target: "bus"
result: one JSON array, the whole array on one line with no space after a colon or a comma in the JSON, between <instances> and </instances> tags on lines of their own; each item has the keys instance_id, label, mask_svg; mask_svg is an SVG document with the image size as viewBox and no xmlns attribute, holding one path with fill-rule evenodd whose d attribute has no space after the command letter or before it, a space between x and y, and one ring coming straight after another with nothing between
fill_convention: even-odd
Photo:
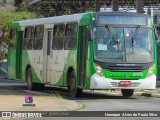
<instances>
[{"instance_id":1,"label":"bus","mask_svg":"<svg viewBox=\"0 0 160 120\"><path fill-rule=\"evenodd\" d=\"M85 13L59 16L29 20L17 21L11 23L10 28L10 34L8 56L8 73L11 78L15 79L26 80L28 89L31 90L38 90L43 89L44 85L52 85L62 87L67 87L72 97L78 97L82 95L82 89L95 90L100 90L119 89L124 97L131 97L136 89L155 89L156 83L157 66L156 45L154 27L149 16L145 14L124 12L91 12Z\"/></svg>"}]
</instances>

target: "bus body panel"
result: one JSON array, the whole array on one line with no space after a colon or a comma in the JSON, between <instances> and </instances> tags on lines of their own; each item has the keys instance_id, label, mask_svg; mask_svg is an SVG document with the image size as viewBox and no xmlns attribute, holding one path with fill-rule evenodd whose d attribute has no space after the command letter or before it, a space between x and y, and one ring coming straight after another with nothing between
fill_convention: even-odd
<instances>
[{"instance_id":1,"label":"bus body panel","mask_svg":"<svg viewBox=\"0 0 160 120\"><path fill-rule=\"evenodd\" d=\"M127 86L120 85L120 81L124 81L122 80L116 80L115 78L115 80L108 78L102 77L96 74L94 74L93 76L92 74L91 81L91 85L90 89L155 89L156 80L156 76L154 74L151 76L147 78L142 79L134 80L131 81L131 85ZM128 81L130 80L125 80Z\"/></svg>"},{"instance_id":2,"label":"bus body panel","mask_svg":"<svg viewBox=\"0 0 160 120\"><path fill-rule=\"evenodd\" d=\"M8 60L7 64L8 68L8 75L13 78L16 79L16 56L15 58L16 54L16 50L8 50Z\"/></svg>"},{"instance_id":3,"label":"bus body panel","mask_svg":"<svg viewBox=\"0 0 160 120\"><path fill-rule=\"evenodd\" d=\"M107 69L102 68L104 76L100 76L96 73L96 69L94 59L94 29L93 18L95 19L92 13L86 13L84 14L74 15L46 18L31 20L21 21L12 23L12 27L24 32L25 27L29 26L44 25L44 29L43 46L42 50L28 50L22 49L22 56L21 63L22 70L19 76L21 76L21 79L26 79L26 75L27 67L30 66L32 71L33 82L39 83L50 84L58 86L67 86L68 71L71 67L74 71L76 76L76 83L78 87L85 89L155 89L157 69L156 50L156 42L153 37L154 43L154 74L150 76L147 76L148 72L148 68L142 71L141 74L136 76L137 72L122 72L118 71L116 72L112 72ZM50 51L50 55L46 55L48 47L47 49L48 30L51 31L51 45L53 40L52 36L53 32L53 26L62 23L66 24L70 22L78 22L77 31L76 45L76 49L72 50L64 50L64 48L61 50L53 50L51 46ZM16 68L16 63L18 56L15 50L8 50L8 74L13 78L18 78L16 74L16 69L21 69L20 67ZM82 41L86 34L85 31L87 28L91 33L91 41L84 38L87 45ZM133 86L119 86L120 81L131 81ZM80 68L85 72L84 79L80 79L83 74L81 74ZM82 56L79 54L85 52L86 53ZM85 48L81 45L82 42L85 46ZM19 48L16 42L17 47L17 51ZM85 66L81 68L83 63ZM17 43L19 38L17 36ZM83 62L81 60L83 56ZM80 50L85 49L84 51ZM152 32L154 34L153 29Z\"/></svg>"}]
</instances>

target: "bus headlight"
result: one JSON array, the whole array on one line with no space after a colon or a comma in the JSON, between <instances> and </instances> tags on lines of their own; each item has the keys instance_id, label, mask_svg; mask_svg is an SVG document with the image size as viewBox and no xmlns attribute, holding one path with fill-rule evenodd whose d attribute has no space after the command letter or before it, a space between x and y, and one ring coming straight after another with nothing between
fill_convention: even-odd
<instances>
[{"instance_id":1,"label":"bus headlight","mask_svg":"<svg viewBox=\"0 0 160 120\"><path fill-rule=\"evenodd\" d=\"M96 73L101 76L103 77L104 75L102 69L99 65L95 64L94 65L96 69Z\"/></svg>"},{"instance_id":2,"label":"bus headlight","mask_svg":"<svg viewBox=\"0 0 160 120\"><path fill-rule=\"evenodd\" d=\"M149 69L147 75L147 77L151 76L153 73L154 69L154 65L152 65Z\"/></svg>"}]
</instances>

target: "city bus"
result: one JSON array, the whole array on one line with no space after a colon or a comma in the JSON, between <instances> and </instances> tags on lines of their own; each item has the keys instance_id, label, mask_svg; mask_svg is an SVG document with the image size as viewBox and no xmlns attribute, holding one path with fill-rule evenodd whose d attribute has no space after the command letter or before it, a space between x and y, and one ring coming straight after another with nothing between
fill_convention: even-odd
<instances>
[{"instance_id":1,"label":"city bus","mask_svg":"<svg viewBox=\"0 0 160 120\"><path fill-rule=\"evenodd\" d=\"M62 87L67 87L72 97L78 97L82 95L82 89L93 90L100 90L119 89L124 97L131 97L136 89L155 89L156 83L157 66L156 45L154 29L153 25L149 16L145 14L122 12L90 12L86 13L59 16L29 20L17 21L11 23L10 28L10 34L8 56L8 73L11 78L15 79L26 80L28 89L31 90L38 90L43 89L44 85L52 85Z\"/></svg>"}]
</instances>

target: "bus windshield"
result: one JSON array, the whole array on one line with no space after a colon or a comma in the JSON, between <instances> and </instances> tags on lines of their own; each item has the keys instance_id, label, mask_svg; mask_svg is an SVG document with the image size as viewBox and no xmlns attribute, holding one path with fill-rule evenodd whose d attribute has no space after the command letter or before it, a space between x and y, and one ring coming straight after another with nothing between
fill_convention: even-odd
<instances>
[{"instance_id":1,"label":"bus windshield","mask_svg":"<svg viewBox=\"0 0 160 120\"><path fill-rule=\"evenodd\" d=\"M102 62L106 62L125 63L146 63L153 62L153 42L152 29L150 28L144 28L140 26L134 27L112 27L108 25L104 27L95 27L94 30L94 59L97 61Z\"/></svg>"}]
</instances>

